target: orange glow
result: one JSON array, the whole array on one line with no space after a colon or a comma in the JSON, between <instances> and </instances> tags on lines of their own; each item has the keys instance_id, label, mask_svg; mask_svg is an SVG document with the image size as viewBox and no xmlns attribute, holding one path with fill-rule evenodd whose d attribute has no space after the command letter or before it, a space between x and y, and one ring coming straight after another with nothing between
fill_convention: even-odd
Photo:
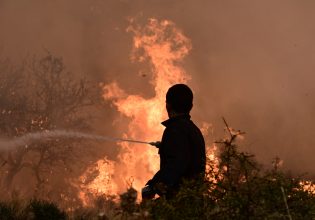
<instances>
[{"instance_id":1,"label":"orange glow","mask_svg":"<svg viewBox=\"0 0 315 220\"><path fill-rule=\"evenodd\" d=\"M137 95L127 95L114 83L104 86L104 98L112 100L118 111L123 115L131 119L128 131L123 135L130 139L153 141L160 140L163 130L161 122L166 119L165 102L165 94L167 90L172 84L179 83L186 83L189 78L184 69L177 65L188 53L191 48L190 42L174 24L170 21L165 20L159 21L151 18L145 27L138 26L132 21L127 30L135 35L133 36L134 47L130 58L134 61L142 62L146 60L153 64L151 83L155 92L155 96L151 98L147 99ZM146 181L150 179L155 172L159 169L159 159L156 148L135 144L123 143L119 157L119 161L116 165L115 170L115 180L120 190L125 190L125 184L126 178L134 177L133 187L139 190L143 187Z\"/></svg>"},{"instance_id":2,"label":"orange glow","mask_svg":"<svg viewBox=\"0 0 315 220\"><path fill-rule=\"evenodd\" d=\"M186 83L191 78L179 64L191 49L191 44L189 39L177 28L173 22L165 20L150 19L147 25L142 27L134 23L134 20L130 20L131 24L126 31L134 33L133 42L133 47L131 59L136 62L140 62L149 61L152 65L152 77L150 82L154 89L155 93L154 97L146 99L138 95L129 95L115 82L104 86L104 92L103 96L105 100L110 100L121 114L126 117L131 119L128 129L123 135L124 138L147 141L158 141L161 137L164 127L159 123L167 118L165 107L165 94L170 86L177 83ZM86 186L93 192L103 188L103 182L98 178L104 178L101 176L113 173L112 184L117 191L114 193L120 193L126 189L128 179L133 178L133 187L139 192L144 185L154 174L159 168L159 158L157 150L154 147L136 144L125 143L120 143L121 150L117 161L113 162L113 169L108 169L108 167L99 166L100 176L95 178L94 182ZM207 127L203 130L207 131Z\"/></svg>"},{"instance_id":3,"label":"orange glow","mask_svg":"<svg viewBox=\"0 0 315 220\"><path fill-rule=\"evenodd\" d=\"M88 168L85 172L79 179L81 192L79 193L79 197L85 206L89 204L90 199L92 199L96 196L101 195L105 195L103 194L110 195L117 193L117 187L113 181L112 182L112 177L114 173L114 162L105 158L100 160L99 160L92 166Z\"/></svg>"},{"instance_id":4,"label":"orange glow","mask_svg":"<svg viewBox=\"0 0 315 220\"><path fill-rule=\"evenodd\" d=\"M309 181L301 181L300 184L302 186L303 190L309 193L314 194L315 194L315 186L313 182Z\"/></svg>"}]
</instances>

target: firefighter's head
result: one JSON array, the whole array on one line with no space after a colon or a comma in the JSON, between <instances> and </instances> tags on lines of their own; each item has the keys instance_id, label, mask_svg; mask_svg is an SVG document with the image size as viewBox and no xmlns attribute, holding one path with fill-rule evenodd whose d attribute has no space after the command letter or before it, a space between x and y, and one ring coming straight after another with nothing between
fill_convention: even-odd
<instances>
[{"instance_id":1,"label":"firefighter's head","mask_svg":"<svg viewBox=\"0 0 315 220\"><path fill-rule=\"evenodd\" d=\"M176 84L169 88L166 95L166 107L169 117L172 117L173 115L180 114L189 114L193 106L193 95L192 91L187 85L183 84Z\"/></svg>"}]
</instances>

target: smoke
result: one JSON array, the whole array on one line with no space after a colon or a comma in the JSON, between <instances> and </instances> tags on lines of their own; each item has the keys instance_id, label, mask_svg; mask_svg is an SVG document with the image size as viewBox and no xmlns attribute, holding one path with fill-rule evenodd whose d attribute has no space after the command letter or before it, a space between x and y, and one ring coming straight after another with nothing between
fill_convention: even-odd
<instances>
[{"instance_id":1,"label":"smoke","mask_svg":"<svg viewBox=\"0 0 315 220\"><path fill-rule=\"evenodd\" d=\"M25 146L26 147L32 143L46 141L52 139L61 138L66 139L64 138L79 139L83 139L99 141L124 142L136 143L145 144L154 144L154 142L148 142L126 139L109 137L105 136L88 134L74 131L56 130L52 130L54 131L46 131L30 133L24 135L10 140L1 140L0 138L0 150L2 151L13 150L17 147Z\"/></svg>"},{"instance_id":2,"label":"smoke","mask_svg":"<svg viewBox=\"0 0 315 220\"><path fill-rule=\"evenodd\" d=\"M87 1L83 0L55 1L31 0L26 2L7 0L0 0L0 39L2 50L2 56L8 56L14 60L21 60L28 54L41 53L44 47L55 54L62 56L69 70L106 83L116 81L126 93L150 97L154 94L150 81L152 76L150 64L130 62L130 53L132 46L132 33L127 33L128 18L136 16L140 23L152 17L172 20L192 42L192 52L184 59L184 68L193 77L189 83L195 92L195 101L192 116L197 123L204 121L211 122L214 129L214 139L221 138L223 125L220 116L224 116L232 127L246 131L247 133L243 150L256 154L261 162L268 163L277 155L284 160L284 166L295 171L315 173L313 158L315 141L313 137L315 120L314 100L315 92L313 71L315 67L314 56L315 45L313 43L315 32L312 22L315 18L314 1L274 0L259 1L245 0L234 1L176 0L105 0ZM127 129L123 122L127 120L117 118L114 113L104 120L115 121L115 127L119 132ZM113 130L111 126L104 126L101 121L95 126L101 130ZM106 110L105 114L112 110Z\"/></svg>"}]
</instances>

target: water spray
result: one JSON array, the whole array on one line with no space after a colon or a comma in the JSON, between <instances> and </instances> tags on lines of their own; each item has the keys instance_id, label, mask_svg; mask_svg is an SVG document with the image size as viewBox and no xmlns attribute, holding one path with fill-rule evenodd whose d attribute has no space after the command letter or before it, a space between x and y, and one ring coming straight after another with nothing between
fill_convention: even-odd
<instances>
[{"instance_id":1,"label":"water spray","mask_svg":"<svg viewBox=\"0 0 315 220\"><path fill-rule=\"evenodd\" d=\"M160 142L149 142L129 139L117 138L104 136L100 135L96 135L88 134L80 132L73 131L59 130L54 130L52 131L45 131L30 133L24 135L19 137L17 137L11 140L6 140L0 139L0 150L10 150L17 147L22 146L26 146L38 141L48 140L54 138L66 138L87 139L99 141L123 142L125 142L143 144L148 144L159 148Z\"/></svg>"}]
</instances>

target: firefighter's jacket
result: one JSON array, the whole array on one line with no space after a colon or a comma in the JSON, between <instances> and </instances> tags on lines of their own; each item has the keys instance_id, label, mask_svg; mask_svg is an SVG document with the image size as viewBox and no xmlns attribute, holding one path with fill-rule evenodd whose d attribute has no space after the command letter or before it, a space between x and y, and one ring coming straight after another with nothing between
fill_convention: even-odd
<instances>
[{"instance_id":1,"label":"firefighter's jacket","mask_svg":"<svg viewBox=\"0 0 315 220\"><path fill-rule=\"evenodd\" d=\"M190 120L190 115L182 115L167 120L161 123L166 127L163 134L161 143L159 147L160 163L160 169L147 184L153 187L161 183L169 189L174 189L178 188L183 179L191 179L204 174L205 170L206 157L205 150L205 143L201 132L197 126Z\"/></svg>"}]
</instances>

